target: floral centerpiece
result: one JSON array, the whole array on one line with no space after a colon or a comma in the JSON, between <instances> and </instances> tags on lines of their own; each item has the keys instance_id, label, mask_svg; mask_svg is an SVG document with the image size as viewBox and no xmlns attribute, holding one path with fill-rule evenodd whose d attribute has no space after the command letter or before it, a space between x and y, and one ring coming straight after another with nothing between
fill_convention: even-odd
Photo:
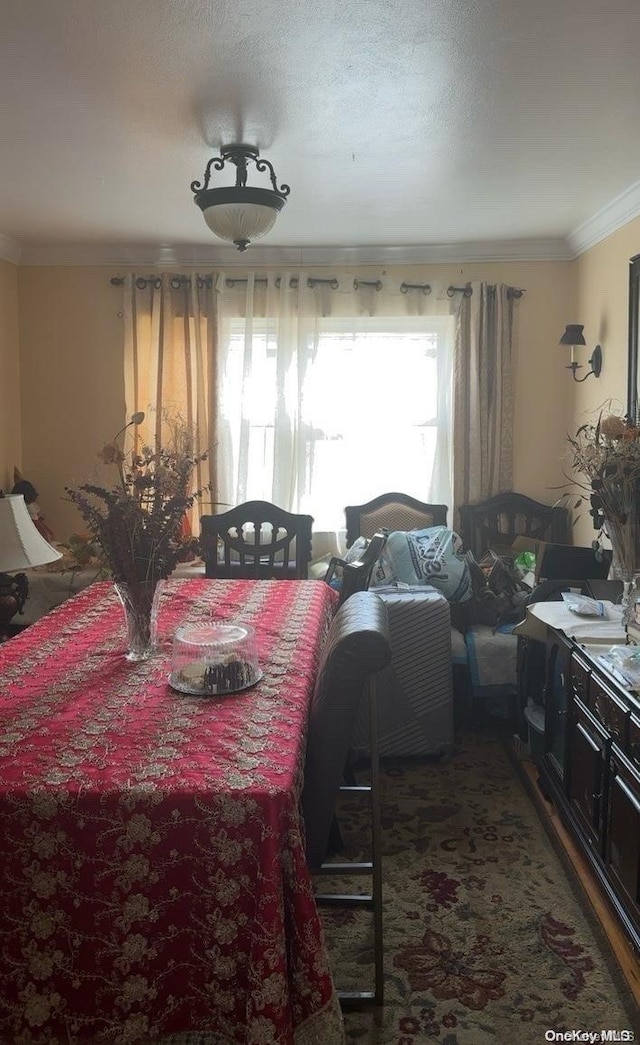
<instances>
[{"instance_id":1,"label":"floral centerpiece","mask_svg":"<svg viewBox=\"0 0 640 1045\"><path fill-rule=\"evenodd\" d=\"M135 445L139 442L138 433L132 451L126 452L123 445L129 429L141 425L146 415L138 411L112 441L106 444L98 455L103 463L116 468L117 480L111 487L87 483L66 490L71 500L76 504L95 543L100 547L125 610L128 630L130 659L144 659L152 653L155 643L154 627L161 584L183 558L189 539L185 534L185 521L189 509L204 490L192 490L192 477L199 463L206 459L207 453L196 452L192 433L180 418L164 418L164 426L170 436L164 446Z\"/></svg>"},{"instance_id":2,"label":"floral centerpiece","mask_svg":"<svg viewBox=\"0 0 640 1045\"><path fill-rule=\"evenodd\" d=\"M624 583L628 614L635 613L635 601L630 599L640 568L640 427L615 414L599 417L597 423L582 425L569 441L573 457L573 469L588 481L576 484L588 492L591 516L598 534L597 545L604 534L609 540L613 551L613 571Z\"/></svg>"}]
</instances>

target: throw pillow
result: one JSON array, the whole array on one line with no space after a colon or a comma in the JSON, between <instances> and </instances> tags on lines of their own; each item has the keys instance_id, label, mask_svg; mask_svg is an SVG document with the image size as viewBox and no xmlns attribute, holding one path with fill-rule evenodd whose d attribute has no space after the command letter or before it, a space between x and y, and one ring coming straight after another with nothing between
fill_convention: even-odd
<instances>
[{"instance_id":1,"label":"throw pillow","mask_svg":"<svg viewBox=\"0 0 640 1045\"><path fill-rule=\"evenodd\" d=\"M470 598L472 593L471 580L468 565L462 553L462 542L457 533L442 526L434 526L422 530L410 531L395 531L389 535L385 550L393 573L399 582L411 585L429 585L438 588L450 602L462 602Z\"/></svg>"}]
</instances>

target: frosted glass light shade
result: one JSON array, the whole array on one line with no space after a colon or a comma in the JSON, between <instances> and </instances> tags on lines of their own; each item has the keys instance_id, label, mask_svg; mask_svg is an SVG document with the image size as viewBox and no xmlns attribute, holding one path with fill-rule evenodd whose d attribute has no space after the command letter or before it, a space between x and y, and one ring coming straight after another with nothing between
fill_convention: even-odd
<instances>
[{"instance_id":1,"label":"frosted glass light shade","mask_svg":"<svg viewBox=\"0 0 640 1045\"><path fill-rule=\"evenodd\" d=\"M205 221L214 234L224 240L234 243L238 241L243 242L251 242L260 238L270 231L274 224L278 213L273 207L252 203L224 203L209 207L203 211Z\"/></svg>"},{"instance_id":2,"label":"frosted glass light shade","mask_svg":"<svg viewBox=\"0 0 640 1045\"><path fill-rule=\"evenodd\" d=\"M44 539L34 524L29 514L23 495L0 496L0 572L4 572L27 568L52 562L61 558L62 554Z\"/></svg>"},{"instance_id":3,"label":"frosted glass light shade","mask_svg":"<svg viewBox=\"0 0 640 1045\"><path fill-rule=\"evenodd\" d=\"M245 251L250 242L263 236L273 227L277 216L284 206L286 201L285 196L277 192L263 188L236 186L196 191L194 199L202 211L206 222L215 235L236 245L240 251Z\"/></svg>"}]
</instances>

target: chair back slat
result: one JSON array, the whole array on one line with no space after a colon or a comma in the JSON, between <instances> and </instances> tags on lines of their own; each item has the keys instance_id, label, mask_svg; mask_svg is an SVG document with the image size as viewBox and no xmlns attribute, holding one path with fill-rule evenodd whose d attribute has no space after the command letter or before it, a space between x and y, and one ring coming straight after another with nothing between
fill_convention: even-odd
<instances>
[{"instance_id":1,"label":"chair back slat","mask_svg":"<svg viewBox=\"0 0 640 1045\"><path fill-rule=\"evenodd\" d=\"M269 502L249 501L217 515L201 516L201 550L205 563L205 577L238 577L254 579L307 579L311 552L313 518L307 515L288 512Z\"/></svg>"},{"instance_id":2,"label":"chair back slat","mask_svg":"<svg viewBox=\"0 0 640 1045\"><path fill-rule=\"evenodd\" d=\"M465 551L471 551L478 561L490 549L499 554L508 552L517 536L523 536L556 544L569 544L569 521L567 508L559 506L545 505L525 495L512 491L507 491L480 502L460 506L460 533Z\"/></svg>"}]
</instances>

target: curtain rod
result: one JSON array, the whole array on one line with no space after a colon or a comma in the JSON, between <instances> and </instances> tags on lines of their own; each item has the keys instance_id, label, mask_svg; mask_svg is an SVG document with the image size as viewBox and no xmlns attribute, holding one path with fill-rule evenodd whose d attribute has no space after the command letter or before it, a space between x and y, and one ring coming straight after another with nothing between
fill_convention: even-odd
<instances>
[{"instance_id":1,"label":"curtain rod","mask_svg":"<svg viewBox=\"0 0 640 1045\"><path fill-rule=\"evenodd\" d=\"M466 297L473 295L473 290L471 286L467 284L465 287L450 285L447 289L447 295L452 298L456 292L461 293ZM525 293L524 289L512 287L509 287L507 291L507 296L518 299Z\"/></svg>"},{"instance_id":2,"label":"curtain rod","mask_svg":"<svg viewBox=\"0 0 640 1045\"><path fill-rule=\"evenodd\" d=\"M135 286L142 290L150 286L160 290L162 284L160 275L153 275L146 277L136 277ZM339 280L335 277L325 279L308 276L306 283L310 289L322 284L333 290L339 289ZM427 284L401 282L400 287L401 293L406 294L412 291L418 291L426 295L432 293L432 286ZM353 278L353 289L370 288L378 292L383 289L383 284L380 280L368 281ZM446 294L452 298L457 292L468 298L473 294L473 288L468 284L464 286L448 285ZM184 275L175 275L170 277L170 285L173 290L191 284L191 277ZM206 287L210 289L213 285L213 276L196 276L196 284L199 289ZM247 278L225 277L225 285L230 289L249 282ZM509 297L519 299L525 292L522 288L509 287L507 292ZM123 286L125 281L123 277L112 277L109 282L115 286ZM296 289L300 282L294 275L289 282L290 289ZM253 284L268 284L269 277L256 277ZM281 279L278 275L273 282L278 289L281 284Z\"/></svg>"},{"instance_id":3,"label":"curtain rod","mask_svg":"<svg viewBox=\"0 0 640 1045\"><path fill-rule=\"evenodd\" d=\"M339 280L335 277L325 279L316 277L308 277L306 283L309 288L313 288L319 285L325 285L334 291L340 288ZM135 281L137 289L144 289L149 286L159 289L161 285L161 276L155 275L146 277L137 277ZM378 292L383 289L383 283L379 280L369 281L353 278L353 289L371 288ZM402 282L400 289L404 294L411 290L420 290L426 294L432 292L429 284L409 284ZM184 275L175 275L170 277L170 284L173 289L178 289L182 286L191 284L191 277ZM246 278L225 277L225 286L231 289L238 285L246 284L250 281ZM206 285L209 289L214 284L211 276L205 277L197 276L197 285L200 289ZM125 281L123 277L112 277L109 282L115 286L122 286ZM290 278L289 285L291 289L296 289L300 283L296 276ZM268 277L255 277L254 284L268 284ZM281 279L278 275L274 281L274 285L279 288L281 284Z\"/></svg>"}]
</instances>

